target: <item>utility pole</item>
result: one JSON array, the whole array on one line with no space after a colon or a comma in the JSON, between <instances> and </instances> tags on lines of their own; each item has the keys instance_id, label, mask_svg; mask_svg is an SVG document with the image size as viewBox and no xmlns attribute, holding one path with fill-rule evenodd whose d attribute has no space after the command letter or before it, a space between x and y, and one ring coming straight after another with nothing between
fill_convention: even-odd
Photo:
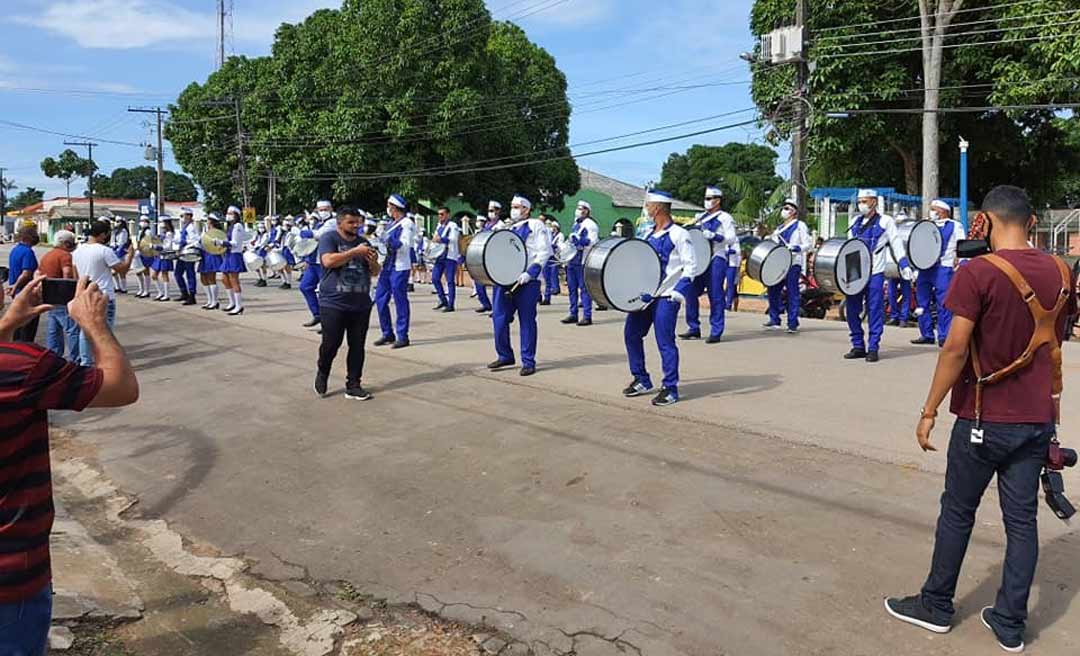
<instances>
[{"instance_id":1,"label":"utility pole","mask_svg":"<svg viewBox=\"0 0 1080 656\"><path fill-rule=\"evenodd\" d=\"M156 115L157 143L156 154L157 176L157 205L156 209L159 217L164 214L165 206L164 183L163 148L162 123L162 116L167 111L158 107L156 108L129 108L127 111L135 113L151 113Z\"/></svg>"},{"instance_id":2,"label":"utility pole","mask_svg":"<svg viewBox=\"0 0 1080 656\"><path fill-rule=\"evenodd\" d=\"M93 178L97 167L94 165L92 152L94 147L100 145L92 142L69 142L65 141L63 145L87 147L88 151L88 160L90 163L90 169L88 177L89 211L89 220L91 224L95 221L94 200Z\"/></svg>"},{"instance_id":3,"label":"utility pole","mask_svg":"<svg viewBox=\"0 0 1080 656\"><path fill-rule=\"evenodd\" d=\"M212 106L232 106L234 109L236 122L238 157L238 165L242 190L243 202L244 208L250 207L250 197L246 165L246 158L244 144L245 137L242 129L241 116L241 101L238 95L230 99L226 99L211 101L205 101L204 104Z\"/></svg>"},{"instance_id":4,"label":"utility pole","mask_svg":"<svg viewBox=\"0 0 1080 656\"><path fill-rule=\"evenodd\" d=\"M6 181L4 177L4 172L7 170L3 167L0 167L0 230L3 229L4 220L6 216Z\"/></svg>"},{"instance_id":5,"label":"utility pole","mask_svg":"<svg viewBox=\"0 0 1080 656\"><path fill-rule=\"evenodd\" d=\"M796 4L795 27L801 41L799 45L799 57L795 64L796 68L795 111L795 129L792 140L792 158L791 162L792 194L794 199L804 216L808 215L807 200L808 196L805 181L806 145L805 140L806 134L807 114L806 109L809 75L806 45L808 28L808 0L797 0Z\"/></svg>"}]
</instances>

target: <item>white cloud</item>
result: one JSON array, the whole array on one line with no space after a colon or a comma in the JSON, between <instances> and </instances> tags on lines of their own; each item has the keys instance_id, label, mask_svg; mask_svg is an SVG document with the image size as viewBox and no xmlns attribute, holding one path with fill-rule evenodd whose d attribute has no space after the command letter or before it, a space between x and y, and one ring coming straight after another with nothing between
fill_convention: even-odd
<instances>
[{"instance_id":1,"label":"white cloud","mask_svg":"<svg viewBox=\"0 0 1080 656\"><path fill-rule=\"evenodd\" d=\"M42 28L68 38L84 48L130 49L184 41L207 39L215 35L213 16L209 13L197 13L163 0L68 0L50 4L37 14L15 17L17 22Z\"/></svg>"},{"instance_id":2,"label":"white cloud","mask_svg":"<svg viewBox=\"0 0 1080 656\"><path fill-rule=\"evenodd\" d=\"M536 13L518 19L514 17L526 12L527 7L494 14L495 19L510 19L515 21L530 22L549 26L567 28L578 28L590 26L609 20L615 16L616 4L615 0L578 0L552 6Z\"/></svg>"}]
</instances>

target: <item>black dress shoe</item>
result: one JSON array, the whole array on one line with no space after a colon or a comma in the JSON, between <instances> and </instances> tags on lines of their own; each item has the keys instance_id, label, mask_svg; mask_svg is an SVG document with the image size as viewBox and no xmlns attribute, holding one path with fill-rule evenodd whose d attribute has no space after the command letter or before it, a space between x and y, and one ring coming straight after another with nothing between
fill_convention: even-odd
<instances>
[{"instance_id":1,"label":"black dress shoe","mask_svg":"<svg viewBox=\"0 0 1080 656\"><path fill-rule=\"evenodd\" d=\"M596 311L607 311L610 309L606 306L597 304Z\"/></svg>"},{"instance_id":2,"label":"black dress shoe","mask_svg":"<svg viewBox=\"0 0 1080 656\"><path fill-rule=\"evenodd\" d=\"M914 321L908 320L903 323L903 327L908 328L913 328L918 327L918 323Z\"/></svg>"},{"instance_id":3,"label":"black dress shoe","mask_svg":"<svg viewBox=\"0 0 1080 656\"><path fill-rule=\"evenodd\" d=\"M399 349L404 348L410 346L410 343L408 339L403 340L399 340L394 342L391 349Z\"/></svg>"},{"instance_id":4,"label":"black dress shoe","mask_svg":"<svg viewBox=\"0 0 1080 656\"><path fill-rule=\"evenodd\" d=\"M267 285L267 281L263 279L259 279L254 285L256 287L266 287Z\"/></svg>"},{"instance_id":5,"label":"black dress shoe","mask_svg":"<svg viewBox=\"0 0 1080 656\"><path fill-rule=\"evenodd\" d=\"M899 327L901 322L897 319L887 321L885 325L893 327Z\"/></svg>"},{"instance_id":6,"label":"black dress shoe","mask_svg":"<svg viewBox=\"0 0 1080 656\"><path fill-rule=\"evenodd\" d=\"M568 316L561 320L561 324L574 324L578 323L578 318L573 316Z\"/></svg>"},{"instance_id":7,"label":"black dress shoe","mask_svg":"<svg viewBox=\"0 0 1080 656\"><path fill-rule=\"evenodd\" d=\"M407 286L407 291L409 292L413 292L415 291L415 287L413 283L409 283Z\"/></svg>"},{"instance_id":8,"label":"black dress shoe","mask_svg":"<svg viewBox=\"0 0 1080 656\"><path fill-rule=\"evenodd\" d=\"M710 335L705 341L706 344L714 344L722 342L722 335Z\"/></svg>"},{"instance_id":9,"label":"black dress shoe","mask_svg":"<svg viewBox=\"0 0 1080 656\"><path fill-rule=\"evenodd\" d=\"M879 361L879 355L877 351L869 351L866 355L866 362L871 363L875 363Z\"/></svg>"},{"instance_id":10,"label":"black dress shoe","mask_svg":"<svg viewBox=\"0 0 1080 656\"><path fill-rule=\"evenodd\" d=\"M515 361L511 360L496 360L488 365L488 369L495 370L515 365Z\"/></svg>"},{"instance_id":11,"label":"black dress shoe","mask_svg":"<svg viewBox=\"0 0 1080 656\"><path fill-rule=\"evenodd\" d=\"M910 341L911 344L916 345L933 345L936 343L934 338L922 337Z\"/></svg>"},{"instance_id":12,"label":"black dress shoe","mask_svg":"<svg viewBox=\"0 0 1080 656\"><path fill-rule=\"evenodd\" d=\"M679 338L683 340L701 340L701 333L697 331L687 331L687 332L680 334Z\"/></svg>"},{"instance_id":13,"label":"black dress shoe","mask_svg":"<svg viewBox=\"0 0 1080 656\"><path fill-rule=\"evenodd\" d=\"M305 323L301 325L306 328L308 328L316 326L320 324L321 322L320 318L316 317Z\"/></svg>"},{"instance_id":14,"label":"black dress shoe","mask_svg":"<svg viewBox=\"0 0 1080 656\"><path fill-rule=\"evenodd\" d=\"M587 326L591 326L593 323L591 319L581 319L577 324L577 326L583 327Z\"/></svg>"},{"instance_id":15,"label":"black dress shoe","mask_svg":"<svg viewBox=\"0 0 1080 656\"><path fill-rule=\"evenodd\" d=\"M439 304L431 308L435 311L437 311L442 310L447 307L444 303L439 303Z\"/></svg>"},{"instance_id":16,"label":"black dress shoe","mask_svg":"<svg viewBox=\"0 0 1080 656\"><path fill-rule=\"evenodd\" d=\"M451 307L446 307L441 311L444 313L451 313L455 312L455 308Z\"/></svg>"},{"instance_id":17,"label":"black dress shoe","mask_svg":"<svg viewBox=\"0 0 1080 656\"><path fill-rule=\"evenodd\" d=\"M863 359L867 357L867 352L863 349L858 349L854 348L843 356L844 359L849 360Z\"/></svg>"},{"instance_id":18,"label":"black dress shoe","mask_svg":"<svg viewBox=\"0 0 1080 656\"><path fill-rule=\"evenodd\" d=\"M536 371L535 367L524 367L519 371L519 375L523 377L532 376Z\"/></svg>"},{"instance_id":19,"label":"black dress shoe","mask_svg":"<svg viewBox=\"0 0 1080 656\"><path fill-rule=\"evenodd\" d=\"M204 306L203 309L206 310L215 310L220 309L220 305L219 303L215 303L215 304L208 306Z\"/></svg>"},{"instance_id":20,"label":"black dress shoe","mask_svg":"<svg viewBox=\"0 0 1080 656\"><path fill-rule=\"evenodd\" d=\"M545 306L550 306L551 304L551 300L549 299L545 299L547 300L541 300L538 305Z\"/></svg>"},{"instance_id":21,"label":"black dress shoe","mask_svg":"<svg viewBox=\"0 0 1080 656\"><path fill-rule=\"evenodd\" d=\"M394 343L395 341L394 337L382 336L373 343L374 346L382 346Z\"/></svg>"},{"instance_id":22,"label":"black dress shoe","mask_svg":"<svg viewBox=\"0 0 1080 656\"><path fill-rule=\"evenodd\" d=\"M197 301L193 297L189 296L186 300L183 301L183 305L187 306L196 305Z\"/></svg>"},{"instance_id":23,"label":"black dress shoe","mask_svg":"<svg viewBox=\"0 0 1080 656\"><path fill-rule=\"evenodd\" d=\"M481 314L493 311L490 309L492 308L485 308L481 307L483 308L477 308L474 312Z\"/></svg>"}]
</instances>

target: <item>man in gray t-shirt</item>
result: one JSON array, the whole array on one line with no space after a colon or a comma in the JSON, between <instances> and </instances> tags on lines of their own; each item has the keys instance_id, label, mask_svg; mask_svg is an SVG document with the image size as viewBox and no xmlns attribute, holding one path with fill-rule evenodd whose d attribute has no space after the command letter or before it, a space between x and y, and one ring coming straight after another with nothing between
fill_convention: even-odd
<instances>
[{"instance_id":1,"label":"man in gray t-shirt","mask_svg":"<svg viewBox=\"0 0 1080 656\"><path fill-rule=\"evenodd\" d=\"M314 388L319 397L325 396L332 364L344 339L348 337L347 371L345 396L350 399L365 400L373 398L360 386L365 356L364 350L372 306L370 291L372 277L378 275L380 268L377 259L377 252L360 233L361 218L359 212L352 208L343 208L338 215L336 229L320 234L318 255L323 271L319 286L320 317L322 326L322 341L319 352L318 367Z\"/></svg>"}]
</instances>

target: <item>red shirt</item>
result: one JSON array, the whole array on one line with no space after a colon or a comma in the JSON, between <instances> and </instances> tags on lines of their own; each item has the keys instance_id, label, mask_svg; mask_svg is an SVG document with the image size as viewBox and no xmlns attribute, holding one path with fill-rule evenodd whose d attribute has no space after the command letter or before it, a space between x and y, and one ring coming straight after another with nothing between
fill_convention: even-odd
<instances>
[{"instance_id":1,"label":"red shirt","mask_svg":"<svg viewBox=\"0 0 1080 656\"><path fill-rule=\"evenodd\" d=\"M1003 369L1018 358L1030 342L1034 329L1034 319L1018 291L1006 275L989 262L976 258L958 268L945 301L946 309L975 323L974 334L984 375ZM1031 364L997 383L984 387L982 417L984 421L999 423L1050 423L1054 421L1054 406L1051 398L1052 368L1048 346L1037 351ZM1061 273L1053 257L1035 249L995 251L1018 270L1035 292L1040 304L1047 309L1054 308L1062 285ZM952 390L951 412L962 418L974 420L975 377L970 359ZM1064 338L1068 316L1076 311L1076 297L1072 294L1058 320L1058 342Z\"/></svg>"},{"instance_id":2,"label":"red shirt","mask_svg":"<svg viewBox=\"0 0 1080 656\"><path fill-rule=\"evenodd\" d=\"M38 266L38 270L50 278L64 278L63 269L65 266L73 270L73 261L71 252L61 247L55 247L40 259Z\"/></svg>"},{"instance_id":3,"label":"red shirt","mask_svg":"<svg viewBox=\"0 0 1080 656\"><path fill-rule=\"evenodd\" d=\"M47 410L83 410L95 397L101 388L103 375L100 369L76 366L33 343L0 343L0 603L12 603L27 599L45 588L51 578L49 551L49 539L54 517L51 482Z\"/></svg>"}]
</instances>

